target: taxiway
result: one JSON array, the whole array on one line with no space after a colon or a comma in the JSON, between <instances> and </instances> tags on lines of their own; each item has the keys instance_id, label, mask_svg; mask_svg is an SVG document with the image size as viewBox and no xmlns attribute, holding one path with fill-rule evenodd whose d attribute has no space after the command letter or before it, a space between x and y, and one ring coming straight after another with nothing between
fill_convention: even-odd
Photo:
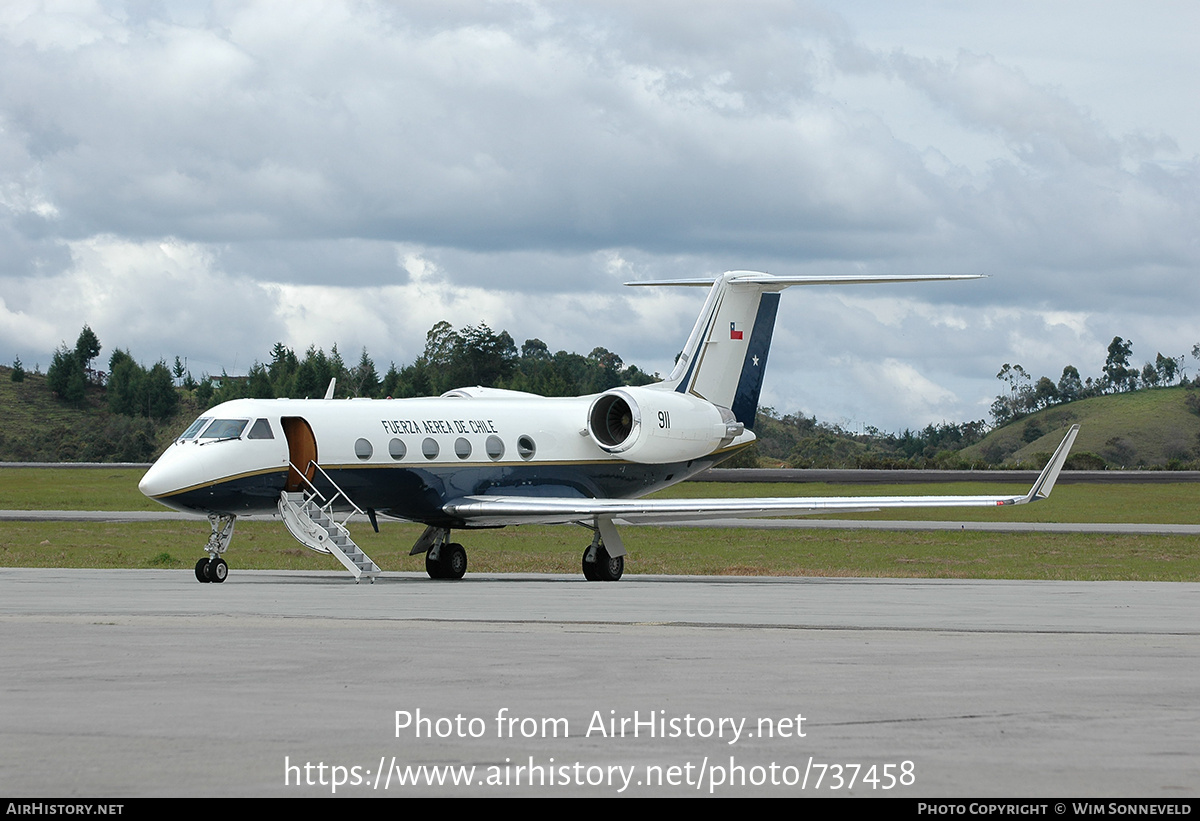
<instances>
[{"instance_id":1,"label":"taxiway","mask_svg":"<svg viewBox=\"0 0 1200 821\"><path fill-rule=\"evenodd\" d=\"M355 585L341 573L235 571L224 585L198 585L191 570L0 569L0 693L0 783L6 793L32 796L249 795L330 795L337 766L346 778L337 795L617 795L613 767L635 774L621 795L1131 796L1181 798L1200 793L1200 700L1200 584L627 576L617 584L588 583L574 576L478 575L452 583L392 572L373 585ZM586 732L597 717L691 719L697 734L614 736ZM382 786L398 767L474 767L471 785ZM500 730L500 715L568 728L558 737ZM746 731L738 740L700 734L703 719L744 718ZM861 779L871 766L896 776L911 761L911 781L886 791ZM396 712L431 719L426 738L396 727ZM440 734L458 715L484 729L478 737ZM804 734L767 735L802 714ZM839 789L829 767L819 788L813 782L819 765L842 765ZM808 787L769 783L807 772ZM528 769L535 782L511 783L520 765Z\"/></svg>"}]
</instances>

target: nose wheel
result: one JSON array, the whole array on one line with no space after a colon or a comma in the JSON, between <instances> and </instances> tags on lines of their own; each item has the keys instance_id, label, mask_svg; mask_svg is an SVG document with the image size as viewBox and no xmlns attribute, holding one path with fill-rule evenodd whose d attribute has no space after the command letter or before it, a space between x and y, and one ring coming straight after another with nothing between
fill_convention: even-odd
<instances>
[{"instance_id":1,"label":"nose wheel","mask_svg":"<svg viewBox=\"0 0 1200 821\"><path fill-rule=\"evenodd\" d=\"M218 557L214 559L203 558L196 563L195 574L198 581L202 583L221 583L225 581L228 575L228 567L226 562Z\"/></svg>"}]
</instances>

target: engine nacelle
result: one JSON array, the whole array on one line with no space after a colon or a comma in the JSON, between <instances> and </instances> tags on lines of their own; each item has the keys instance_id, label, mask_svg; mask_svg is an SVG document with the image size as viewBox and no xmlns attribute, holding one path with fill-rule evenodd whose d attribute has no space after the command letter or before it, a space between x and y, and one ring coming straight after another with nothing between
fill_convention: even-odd
<instances>
[{"instance_id":1,"label":"engine nacelle","mask_svg":"<svg viewBox=\"0 0 1200 821\"><path fill-rule=\"evenodd\" d=\"M728 444L745 430L730 411L693 396L676 392L635 387L623 387L611 390L599 396L589 407L587 429L594 442L605 451L639 463L660 464L702 457Z\"/></svg>"},{"instance_id":2,"label":"engine nacelle","mask_svg":"<svg viewBox=\"0 0 1200 821\"><path fill-rule=\"evenodd\" d=\"M477 386L454 389L441 394L441 398L457 398L474 399L478 398L497 399L516 399L543 398L538 395L528 392Z\"/></svg>"}]
</instances>

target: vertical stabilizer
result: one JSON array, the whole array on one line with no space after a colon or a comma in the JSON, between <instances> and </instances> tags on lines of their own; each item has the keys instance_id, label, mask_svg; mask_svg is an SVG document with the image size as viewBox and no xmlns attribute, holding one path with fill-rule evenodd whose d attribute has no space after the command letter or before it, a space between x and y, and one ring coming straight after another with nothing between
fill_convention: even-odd
<instances>
[{"instance_id":1,"label":"vertical stabilizer","mask_svg":"<svg viewBox=\"0 0 1200 821\"><path fill-rule=\"evenodd\" d=\"M981 275L840 276L824 277L800 276L781 276L749 271L731 271L723 274L714 281L706 279L665 280L625 283L642 286L711 286L706 301L670 376L659 384L659 388L689 393L720 407L728 408L747 429L753 429L778 307L780 291L794 285L860 284L975 279Z\"/></svg>"},{"instance_id":2,"label":"vertical stabilizer","mask_svg":"<svg viewBox=\"0 0 1200 821\"><path fill-rule=\"evenodd\" d=\"M768 275L745 272L727 272L713 282L704 306L671 375L661 384L663 388L692 394L716 405L732 410L737 420L749 430L753 427L775 321L781 287ZM686 280L643 284L703 285L709 282Z\"/></svg>"}]
</instances>

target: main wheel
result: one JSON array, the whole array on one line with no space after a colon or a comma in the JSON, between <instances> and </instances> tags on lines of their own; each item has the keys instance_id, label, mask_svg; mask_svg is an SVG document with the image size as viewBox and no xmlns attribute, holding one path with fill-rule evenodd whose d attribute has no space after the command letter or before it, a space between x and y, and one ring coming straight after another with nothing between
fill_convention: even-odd
<instances>
[{"instance_id":1,"label":"main wheel","mask_svg":"<svg viewBox=\"0 0 1200 821\"><path fill-rule=\"evenodd\" d=\"M427 573L431 579L440 579L444 578L443 568L441 562L432 558L432 550L425 553L425 565Z\"/></svg>"},{"instance_id":2,"label":"main wheel","mask_svg":"<svg viewBox=\"0 0 1200 821\"><path fill-rule=\"evenodd\" d=\"M226 580L228 573L228 567L225 561L218 557L210 562L206 572L211 582L218 583L222 583Z\"/></svg>"},{"instance_id":3,"label":"main wheel","mask_svg":"<svg viewBox=\"0 0 1200 821\"><path fill-rule=\"evenodd\" d=\"M453 580L462 579L467 569L467 555L464 547L458 543L449 543L442 546L441 553L441 561L443 573L443 578Z\"/></svg>"},{"instance_id":4,"label":"main wheel","mask_svg":"<svg viewBox=\"0 0 1200 821\"><path fill-rule=\"evenodd\" d=\"M582 565L583 575L587 581L599 581L598 568L598 561L588 561L588 554L591 549L590 545L584 552L583 556Z\"/></svg>"},{"instance_id":5,"label":"main wheel","mask_svg":"<svg viewBox=\"0 0 1200 821\"><path fill-rule=\"evenodd\" d=\"M596 570L597 580L614 582L619 580L623 573L624 561L623 556L610 557L605 547L599 547L597 553Z\"/></svg>"},{"instance_id":6,"label":"main wheel","mask_svg":"<svg viewBox=\"0 0 1200 821\"><path fill-rule=\"evenodd\" d=\"M198 581L202 583L209 583L210 580L207 574L207 571L210 559L206 557L199 560L195 567L195 574Z\"/></svg>"}]
</instances>

